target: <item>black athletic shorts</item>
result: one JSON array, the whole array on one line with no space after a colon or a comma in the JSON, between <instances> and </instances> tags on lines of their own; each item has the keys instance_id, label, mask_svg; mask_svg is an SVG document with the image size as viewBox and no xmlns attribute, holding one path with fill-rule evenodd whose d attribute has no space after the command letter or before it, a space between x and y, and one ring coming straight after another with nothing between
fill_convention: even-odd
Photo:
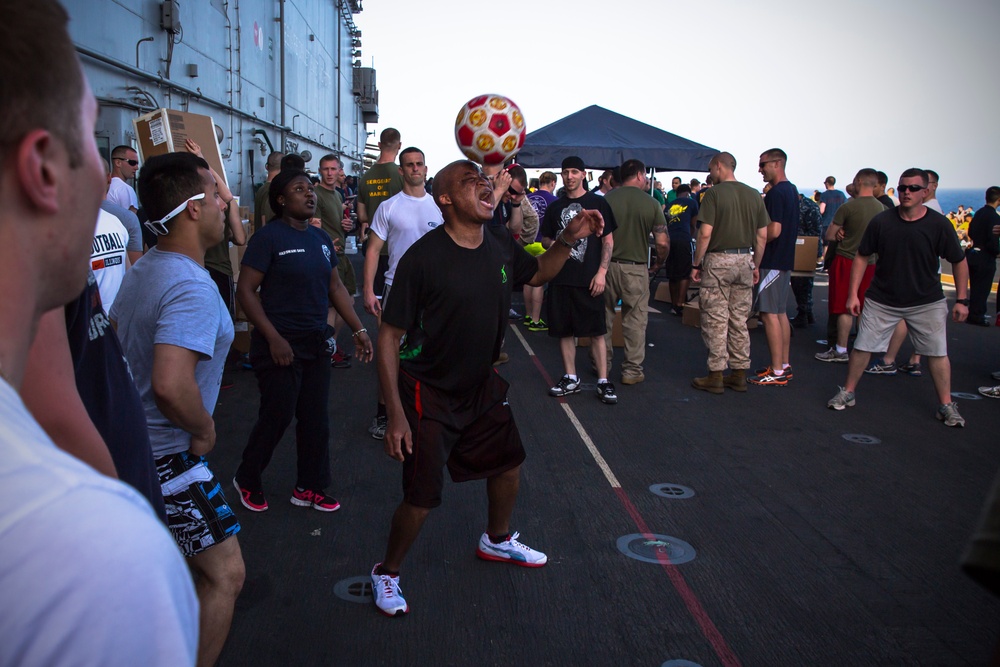
<instances>
[{"instance_id":1,"label":"black athletic shorts","mask_svg":"<svg viewBox=\"0 0 1000 667\"><path fill-rule=\"evenodd\" d=\"M675 244L671 239L671 245L665 268L666 276L668 280L680 280L689 279L691 275L693 266L690 242L685 239L681 239Z\"/></svg>"},{"instance_id":2,"label":"black athletic shorts","mask_svg":"<svg viewBox=\"0 0 1000 667\"><path fill-rule=\"evenodd\" d=\"M389 263L389 259L387 255L379 255L376 271L376 274L373 283L373 292L377 295L382 294L386 285L385 280L385 275L388 269Z\"/></svg>"},{"instance_id":3,"label":"black athletic shorts","mask_svg":"<svg viewBox=\"0 0 1000 667\"><path fill-rule=\"evenodd\" d=\"M453 482L490 478L514 468L523 462L526 455L506 397L509 384L493 371L489 379L476 389L461 395L446 394L400 371L399 378L399 392L413 438L413 454L404 454L402 483L405 502L418 507L433 508L440 505L444 480L443 469L446 464Z\"/></svg>"},{"instance_id":4,"label":"black athletic shorts","mask_svg":"<svg viewBox=\"0 0 1000 667\"><path fill-rule=\"evenodd\" d=\"M548 332L550 337L564 338L569 337L588 337L603 336L607 331L604 294L592 297L589 288L550 284L546 301Z\"/></svg>"}]
</instances>

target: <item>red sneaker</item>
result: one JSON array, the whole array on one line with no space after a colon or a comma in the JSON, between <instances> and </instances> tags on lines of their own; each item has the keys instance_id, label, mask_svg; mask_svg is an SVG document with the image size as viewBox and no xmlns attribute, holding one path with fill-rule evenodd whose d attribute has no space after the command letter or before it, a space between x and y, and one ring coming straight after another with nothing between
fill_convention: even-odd
<instances>
[{"instance_id":1,"label":"red sneaker","mask_svg":"<svg viewBox=\"0 0 1000 667\"><path fill-rule=\"evenodd\" d=\"M335 499L326 495L321 491L317 491L307 490L296 487L293 491L290 501L293 505L305 507L311 507L319 511L328 512L334 512L340 508L340 503Z\"/></svg>"}]
</instances>

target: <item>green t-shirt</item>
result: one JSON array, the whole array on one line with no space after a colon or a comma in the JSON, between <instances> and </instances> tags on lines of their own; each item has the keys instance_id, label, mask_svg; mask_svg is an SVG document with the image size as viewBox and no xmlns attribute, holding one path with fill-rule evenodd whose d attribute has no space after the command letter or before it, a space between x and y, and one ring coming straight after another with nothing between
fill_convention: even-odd
<instances>
[{"instance_id":1,"label":"green t-shirt","mask_svg":"<svg viewBox=\"0 0 1000 667\"><path fill-rule=\"evenodd\" d=\"M885 210L885 206L873 196L867 196L850 199L838 208L831 224L843 227L845 235L836 248L836 254L853 261L869 223L873 217Z\"/></svg>"},{"instance_id":2,"label":"green t-shirt","mask_svg":"<svg viewBox=\"0 0 1000 667\"><path fill-rule=\"evenodd\" d=\"M666 205L666 200L662 192L658 189L654 188L652 192L652 197L660 204L661 208Z\"/></svg>"},{"instance_id":3,"label":"green t-shirt","mask_svg":"<svg viewBox=\"0 0 1000 667\"><path fill-rule=\"evenodd\" d=\"M370 224L379 205L385 200L401 191L403 184L398 165L394 163L374 164L363 176L359 183L357 200L365 206L369 225Z\"/></svg>"},{"instance_id":4,"label":"green t-shirt","mask_svg":"<svg viewBox=\"0 0 1000 667\"><path fill-rule=\"evenodd\" d=\"M699 223L710 224L713 228L707 251L715 251L739 248L754 248L757 230L768 225L770 221L760 193L754 189L737 181L725 181L709 188L702 199L698 215Z\"/></svg>"},{"instance_id":5,"label":"green t-shirt","mask_svg":"<svg viewBox=\"0 0 1000 667\"><path fill-rule=\"evenodd\" d=\"M227 218L224 230L224 236L222 241L206 251L204 264L206 268L213 269L232 277L235 273L231 262L230 249L230 242L233 237Z\"/></svg>"},{"instance_id":6,"label":"green t-shirt","mask_svg":"<svg viewBox=\"0 0 1000 667\"><path fill-rule=\"evenodd\" d=\"M346 235L341 225L343 218L343 204L338 191L328 189L318 184L315 188L317 203L315 214L321 219L322 228L331 238L338 250L338 255L343 254L346 240Z\"/></svg>"},{"instance_id":7,"label":"green t-shirt","mask_svg":"<svg viewBox=\"0 0 1000 667\"><path fill-rule=\"evenodd\" d=\"M398 165L394 163L387 163L375 164L364 174L359 182L357 200L365 206L368 225L372 222L378 206L385 200L401 191L403 184ZM388 256L388 247L385 243L380 254Z\"/></svg>"},{"instance_id":8,"label":"green t-shirt","mask_svg":"<svg viewBox=\"0 0 1000 667\"><path fill-rule=\"evenodd\" d=\"M254 198L254 217L252 226L254 230L258 229L265 223L270 221L274 216L269 203L269 195L270 181L266 181L258 188ZM264 223L261 222L261 216L264 216Z\"/></svg>"},{"instance_id":9,"label":"green t-shirt","mask_svg":"<svg viewBox=\"0 0 1000 667\"><path fill-rule=\"evenodd\" d=\"M666 225L665 217L661 206L656 199L637 187L623 186L610 191L605 197L613 212L618 226L614 233L614 242L613 259L644 263L648 261L649 235L653 228L659 225Z\"/></svg>"}]
</instances>

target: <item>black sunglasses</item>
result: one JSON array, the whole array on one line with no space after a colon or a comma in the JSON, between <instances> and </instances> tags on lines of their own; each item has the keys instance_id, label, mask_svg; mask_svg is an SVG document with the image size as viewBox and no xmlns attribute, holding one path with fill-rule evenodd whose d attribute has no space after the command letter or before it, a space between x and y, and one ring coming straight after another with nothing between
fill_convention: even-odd
<instances>
[{"instance_id":1,"label":"black sunglasses","mask_svg":"<svg viewBox=\"0 0 1000 667\"><path fill-rule=\"evenodd\" d=\"M512 196L516 196L515 197L524 195L526 193L523 191L518 191L514 190L512 186L509 186L508 189L507 193Z\"/></svg>"},{"instance_id":2,"label":"black sunglasses","mask_svg":"<svg viewBox=\"0 0 1000 667\"><path fill-rule=\"evenodd\" d=\"M915 185L899 185L897 189L901 192L911 192L915 193L920 191L926 189L925 186Z\"/></svg>"},{"instance_id":3,"label":"black sunglasses","mask_svg":"<svg viewBox=\"0 0 1000 667\"><path fill-rule=\"evenodd\" d=\"M138 161L133 159L117 158L112 158L115 160L119 160L126 161L129 165L133 167L138 166L139 162Z\"/></svg>"}]
</instances>

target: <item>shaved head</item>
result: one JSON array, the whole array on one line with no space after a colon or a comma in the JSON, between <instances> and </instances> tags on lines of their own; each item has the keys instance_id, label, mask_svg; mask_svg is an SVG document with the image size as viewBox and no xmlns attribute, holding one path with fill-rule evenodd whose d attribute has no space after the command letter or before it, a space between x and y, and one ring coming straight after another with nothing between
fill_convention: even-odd
<instances>
[{"instance_id":1,"label":"shaved head","mask_svg":"<svg viewBox=\"0 0 1000 667\"><path fill-rule=\"evenodd\" d=\"M458 182L458 177L461 172L470 167L481 172L479 165L469 160L459 160L449 164L443 168L434 176L432 186L434 201L441 207L440 197L445 194L451 194L454 190Z\"/></svg>"}]
</instances>

